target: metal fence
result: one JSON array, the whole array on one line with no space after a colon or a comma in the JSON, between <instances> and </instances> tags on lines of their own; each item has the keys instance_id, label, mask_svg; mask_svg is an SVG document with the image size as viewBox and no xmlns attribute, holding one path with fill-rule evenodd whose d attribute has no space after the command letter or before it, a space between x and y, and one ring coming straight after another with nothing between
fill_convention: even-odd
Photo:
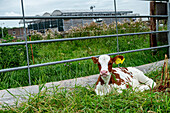
<instances>
[{"instance_id":1,"label":"metal fence","mask_svg":"<svg viewBox=\"0 0 170 113\"><path fill-rule=\"evenodd\" d=\"M142 16L120 16L116 15L112 16L25 16L24 11L24 9L23 0L21 0L22 10L22 16L0 16L0 20L17 20L21 19L23 20L24 28L24 34L25 42L20 42L4 43L0 43L0 47L3 46L22 45L26 45L27 61L27 66L16 67L14 68L2 69L1 68L0 73L5 72L13 71L17 70L28 69L29 85L31 85L31 79L30 72L30 68L33 68L38 67L51 65L77 61L89 59L91 58L91 56L67 60L58 61L45 63L33 65L29 65L28 46L28 44L34 44L43 43L56 42L69 41L80 40L91 39L100 38L117 37L117 53L111 53L107 55L114 55L126 53L136 52L140 51L151 50L161 48L169 48L169 57L170 55L170 32L169 34L170 26L170 4L168 1L167 4L167 9L168 15L160 15ZM79 37L75 38L69 38L57 39L45 40L31 41L27 41L25 21L25 19L82 19L86 18L90 19L101 18L115 18L116 22L116 25L117 27L117 18L159 18L167 18L168 20L168 30L161 31L157 31L145 32L134 33L118 34L118 29L116 28L116 32L117 34L100 36ZM154 33L168 33L168 45L159 46L155 47L146 48L127 51L119 52L119 46L118 37L123 36L141 35L144 34L152 34ZM116 0L114 0L114 1L115 15L116 13ZM98 55L94 56L96 57L100 56Z\"/></svg>"}]
</instances>

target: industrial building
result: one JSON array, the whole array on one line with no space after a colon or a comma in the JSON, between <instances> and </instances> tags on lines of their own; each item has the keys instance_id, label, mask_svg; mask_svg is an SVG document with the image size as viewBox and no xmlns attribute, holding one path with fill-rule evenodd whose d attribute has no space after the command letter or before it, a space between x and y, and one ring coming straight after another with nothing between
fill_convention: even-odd
<instances>
[{"instance_id":1,"label":"industrial building","mask_svg":"<svg viewBox=\"0 0 170 113\"><path fill-rule=\"evenodd\" d=\"M66 31L70 29L72 27L77 27L79 25L90 24L92 22L103 22L107 24L109 24L116 20L114 19L116 18L100 18L96 19L42 19L26 20L27 28L27 32L29 35L29 31L32 30L37 30L38 32L45 33L46 29L53 29L62 32L62 31ZM105 10L99 11L69 11L71 10L67 11L55 10L51 13L46 12L41 16L111 16L115 15L115 12L113 11L107 11L109 10L103 11ZM22 37L23 33L23 28L13 28L8 31L8 33L11 35L17 37ZM132 15L133 11L119 11L118 10L117 15ZM118 20L120 23L123 19L122 18L118 18ZM23 24L23 20L22 19L19 23L19 24ZM39 16L41 15L37 15L35 16Z\"/></svg>"},{"instance_id":2,"label":"industrial building","mask_svg":"<svg viewBox=\"0 0 170 113\"><path fill-rule=\"evenodd\" d=\"M58 30L59 31L66 31L70 29L72 25L72 27L74 27L78 25L84 25L86 23L90 23L95 20L91 19L43 19L35 19L37 20L26 21L26 22L28 25L28 30L31 29L36 30L42 32L46 29L50 28L54 28ZM89 11L66 11L54 10L51 14L47 12L46 12L41 16L110 16L115 15L115 12L113 11L97 11L93 12ZM113 22L115 20L111 18L102 18L99 20L101 20L107 24L109 24ZM127 15L133 13L132 11L119 11L118 10L117 15ZM121 21L122 20L121 18L117 21Z\"/></svg>"}]
</instances>

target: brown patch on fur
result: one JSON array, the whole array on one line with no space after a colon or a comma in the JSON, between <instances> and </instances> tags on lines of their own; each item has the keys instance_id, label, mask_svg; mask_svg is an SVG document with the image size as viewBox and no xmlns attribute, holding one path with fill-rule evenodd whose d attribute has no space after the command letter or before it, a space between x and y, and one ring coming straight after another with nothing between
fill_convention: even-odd
<instances>
[{"instance_id":1,"label":"brown patch on fur","mask_svg":"<svg viewBox=\"0 0 170 113\"><path fill-rule=\"evenodd\" d=\"M115 79L112 77L116 84L119 85L120 85L125 82L123 79L121 79L119 74L115 73L116 71L117 70L112 70L112 74L114 74L111 76L115 76ZM115 80L116 78L116 82Z\"/></svg>"},{"instance_id":2,"label":"brown patch on fur","mask_svg":"<svg viewBox=\"0 0 170 113\"><path fill-rule=\"evenodd\" d=\"M116 82L112 75L111 76L109 83L109 86L111 84L115 84Z\"/></svg>"},{"instance_id":3,"label":"brown patch on fur","mask_svg":"<svg viewBox=\"0 0 170 113\"><path fill-rule=\"evenodd\" d=\"M127 84L126 83L126 88L133 87L131 85Z\"/></svg>"},{"instance_id":4,"label":"brown patch on fur","mask_svg":"<svg viewBox=\"0 0 170 113\"><path fill-rule=\"evenodd\" d=\"M98 63L98 58L94 57L92 57L92 59L95 65L96 64Z\"/></svg>"},{"instance_id":5,"label":"brown patch on fur","mask_svg":"<svg viewBox=\"0 0 170 113\"><path fill-rule=\"evenodd\" d=\"M92 59L94 63L94 64L98 64L99 72L101 70L101 66L99 62L98 63L98 58L94 57L92 57Z\"/></svg>"},{"instance_id":6,"label":"brown patch on fur","mask_svg":"<svg viewBox=\"0 0 170 113\"><path fill-rule=\"evenodd\" d=\"M102 86L104 84L104 80L100 77L102 76L100 74L96 83L95 87L96 89L96 85L97 86L100 81Z\"/></svg>"},{"instance_id":7,"label":"brown patch on fur","mask_svg":"<svg viewBox=\"0 0 170 113\"><path fill-rule=\"evenodd\" d=\"M128 69L124 67L120 67L118 68L122 70L121 71L125 73L130 75L131 77L132 78L133 78L132 73L133 72L128 72Z\"/></svg>"},{"instance_id":8,"label":"brown patch on fur","mask_svg":"<svg viewBox=\"0 0 170 113\"><path fill-rule=\"evenodd\" d=\"M101 69L101 65L98 61L98 65L99 73Z\"/></svg>"},{"instance_id":9,"label":"brown patch on fur","mask_svg":"<svg viewBox=\"0 0 170 113\"><path fill-rule=\"evenodd\" d=\"M129 82L131 82L130 78L128 77L125 79Z\"/></svg>"},{"instance_id":10,"label":"brown patch on fur","mask_svg":"<svg viewBox=\"0 0 170 113\"><path fill-rule=\"evenodd\" d=\"M113 63L112 58L110 56L110 61L108 63L108 69L110 73L112 71L112 67Z\"/></svg>"}]
</instances>

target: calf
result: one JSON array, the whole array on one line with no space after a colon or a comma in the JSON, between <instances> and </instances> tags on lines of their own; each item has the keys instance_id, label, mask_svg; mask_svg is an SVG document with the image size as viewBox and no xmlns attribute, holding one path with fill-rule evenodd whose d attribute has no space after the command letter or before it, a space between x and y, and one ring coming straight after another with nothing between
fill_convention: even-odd
<instances>
[{"instance_id":1,"label":"calf","mask_svg":"<svg viewBox=\"0 0 170 113\"><path fill-rule=\"evenodd\" d=\"M120 55L115 56L117 57L111 58L110 56L106 55L102 55L98 58L94 57L92 57L93 62L96 64L98 64L98 66L100 73L99 77L96 83L95 90L96 94L99 95L105 95L108 93L109 93L115 89L117 89L116 91L120 93L123 91L120 89L126 89L130 87L134 88L132 89L135 90L142 91L147 90L154 87L156 84L153 80L144 75L145 74L141 71L133 67L123 68L125 67L112 68L112 64L114 63L118 64L119 63L123 63L124 59L124 57ZM140 84L140 83L144 83L145 84Z\"/></svg>"}]
</instances>

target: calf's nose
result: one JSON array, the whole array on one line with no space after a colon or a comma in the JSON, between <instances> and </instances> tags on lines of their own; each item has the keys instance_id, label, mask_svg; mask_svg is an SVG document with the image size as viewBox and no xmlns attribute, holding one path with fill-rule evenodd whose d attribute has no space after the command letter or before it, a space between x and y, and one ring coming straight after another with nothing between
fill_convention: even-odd
<instances>
[{"instance_id":1,"label":"calf's nose","mask_svg":"<svg viewBox=\"0 0 170 113\"><path fill-rule=\"evenodd\" d=\"M101 72L100 70L100 75L102 75L107 74L107 71L106 70L102 70Z\"/></svg>"}]
</instances>

